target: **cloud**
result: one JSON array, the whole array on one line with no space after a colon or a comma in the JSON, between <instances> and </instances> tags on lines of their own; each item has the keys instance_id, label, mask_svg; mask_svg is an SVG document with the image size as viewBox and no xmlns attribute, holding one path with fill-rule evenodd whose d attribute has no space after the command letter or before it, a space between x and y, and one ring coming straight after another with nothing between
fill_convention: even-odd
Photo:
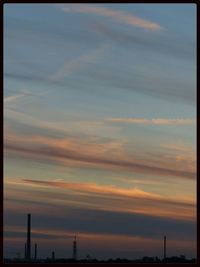
<instances>
[{"instance_id":1,"label":"cloud","mask_svg":"<svg viewBox=\"0 0 200 267\"><path fill-rule=\"evenodd\" d=\"M73 232L65 231L60 231L57 229L49 229L37 228L33 227L31 230L31 235L33 239L41 240L46 239L50 240L61 239L68 239L73 240L74 238L74 234ZM25 227L14 225L16 226L10 225L5 225L4 232L4 237L6 240L10 238L15 238L22 237L22 238L26 235L26 231L27 231ZM87 235L83 233L81 236L85 237Z\"/></svg>"},{"instance_id":2,"label":"cloud","mask_svg":"<svg viewBox=\"0 0 200 267\"><path fill-rule=\"evenodd\" d=\"M177 166L172 159L166 162L166 156L164 162L161 161L159 154L151 155L151 158L143 157L143 160L135 153L134 157L127 152L126 145L123 141L112 139L108 141L103 141L98 138L95 140L88 137L83 140L79 137L63 138L56 138L39 135L23 134L17 134L8 128L5 133L4 145L5 151L11 155L41 162L45 161L48 163L60 164L66 166L107 169L112 170L120 170L133 171L146 174L151 174L162 176L172 176L190 179L196 179L196 168L189 172L185 166L180 165L177 169ZM152 162L152 158L154 158L154 162Z\"/></svg>"},{"instance_id":3,"label":"cloud","mask_svg":"<svg viewBox=\"0 0 200 267\"><path fill-rule=\"evenodd\" d=\"M124 23L131 26L134 26L150 30L160 30L161 26L157 23L142 19L129 13L124 11L114 10L110 8L101 7L92 5L85 5L87 4L82 5L78 4L72 5L67 4L69 5L61 5L61 9L65 12L85 13L86 14L93 14L110 18L114 19L115 21Z\"/></svg>"},{"instance_id":4,"label":"cloud","mask_svg":"<svg viewBox=\"0 0 200 267\"><path fill-rule=\"evenodd\" d=\"M85 54L76 59L74 59L70 61L66 61L66 63L54 74L50 76L48 80L51 82L52 81L56 81L61 79L67 76L77 70L84 68L89 63L95 62L98 58L105 54L109 47L110 46L106 44L102 44L104 45L101 45L97 48L96 49Z\"/></svg>"},{"instance_id":5,"label":"cloud","mask_svg":"<svg viewBox=\"0 0 200 267\"><path fill-rule=\"evenodd\" d=\"M145 255L156 255L162 258L162 251L160 248L163 237L162 232L165 226L165 231L174 226L173 236L170 237L170 249L175 252L173 253L178 255L186 253L187 257L190 253L194 253L196 245L194 240L193 240L188 236L191 234L193 225L187 224L178 224L175 222L169 224L163 222L154 222L156 226L160 223L160 227L153 227L159 231L159 234L155 233L154 237L152 231L151 235L144 236L141 230L138 226L139 222L139 218L136 217L136 223L133 222L134 218L131 221L132 225L137 225L134 234L125 234L120 232L125 231L124 227L120 229L123 225L123 217L116 219L119 224L114 225L115 231L105 233L100 227L101 223L101 220L95 222L95 218L109 219L106 224L105 220L102 225L110 230L111 224L110 220L113 219L104 213L86 213L87 219L79 222L80 226L77 231L77 223L74 219L74 226L72 229L72 218L68 217L67 216L60 221L60 227L50 226L51 222L55 223L55 218L52 216L47 219L43 216L38 217L38 214L34 214L35 221L33 223L32 231L34 231L33 238L36 238L39 243L39 251L40 257L46 257L52 247L56 248L56 253L57 257L68 257L67 250L70 258L71 246L75 231L78 235L77 238L78 244L82 247L79 251L79 258L85 258L86 253L90 252L93 258L114 258L118 257L125 258L135 258L142 257ZM5 245L4 253L8 252L11 247L16 246L14 251L18 251L20 246L23 252L23 246L26 233L26 228L15 225L17 224L23 225L24 215L19 218L18 214L14 213L18 218L17 223L15 217L10 214L8 216L10 223L5 229L6 232L4 237ZM142 219L141 225L148 229L149 227L147 223L152 223L147 216L145 223ZM86 223L90 218L94 226L90 229L86 229ZM185 231L187 237L183 237L180 233ZM119 231L115 234L118 225ZM131 218L125 218L129 222ZM91 226L91 222L89 222L89 227ZM65 222L69 220L69 224ZM176 229L178 233L174 233ZM14 224L12 219L14 219L15 224ZM47 235L50 238L46 239Z\"/></svg>"},{"instance_id":6,"label":"cloud","mask_svg":"<svg viewBox=\"0 0 200 267\"><path fill-rule=\"evenodd\" d=\"M154 193L147 192L136 187L127 189L111 185L102 185L94 183L81 183L75 182L77 183L63 181L59 181L59 179L58 179L51 181L36 180L28 179L22 179L23 182L35 185L55 187L82 192L112 196L121 196L125 197L146 199L150 200L151 199L155 201L159 201L161 203L176 204L193 206L194 208L195 204L194 200L187 200L187 202L186 203L184 199L170 199L159 195Z\"/></svg>"},{"instance_id":7,"label":"cloud","mask_svg":"<svg viewBox=\"0 0 200 267\"><path fill-rule=\"evenodd\" d=\"M186 197L185 196L173 197L162 196L154 193L145 191L137 187L132 188L128 188L113 186L109 184L105 185L94 183L72 182L64 181L62 182L50 180L40 180L16 178L12 179L6 177L5 182L5 193L6 209L24 210L25 206L29 205L32 212L43 212L44 208L47 215L52 213L55 210L61 216L65 209L70 209L75 207L116 212L139 214L144 214L159 217L174 218L184 220L195 221L195 210L196 208L195 199Z\"/></svg>"},{"instance_id":8,"label":"cloud","mask_svg":"<svg viewBox=\"0 0 200 267\"><path fill-rule=\"evenodd\" d=\"M17 94L19 95L15 95L4 97L4 103L12 102L15 101L15 100L25 96L27 94Z\"/></svg>"},{"instance_id":9,"label":"cloud","mask_svg":"<svg viewBox=\"0 0 200 267\"><path fill-rule=\"evenodd\" d=\"M62 207L57 206L56 218L55 215L56 207L55 202L52 205L52 213L46 214L45 208L50 209L51 205L48 207L43 207L43 213L32 212L34 221L34 228L38 229L44 228L44 234L48 234L47 229L52 229L58 235L60 235L60 231L72 232L84 232L102 234L110 234L132 236L158 239L163 236L163 232L171 235L171 239L182 238L186 238L190 240L194 240L196 235L195 231L196 224L195 220L191 221L189 220L177 219L173 217L161 217L154 215L134 213L130 213L117 210L113 211L110 210L90 209L86 207L71 207L66 205ZM5 215L5 225L13 224L17 221L21 222L19 225L23 224L24 217L25 213L19 213L15 210L6 210ZM32 208L29 202L30 211ZM152 209L154 209L152 204ZM133 202L131 202L132 206ZM179 214L178 208L177 210Z\"/></svg>"},{"instance_id":10,"label":"cloud","mask_svg":"<svg viewBox=\"0 0 200 267\"><path fill-rule=\"evenodd\" d=\"M46 93L42 92L44 93L33 93L26 89L22 89L24 90L19 90L19 93L18 94L5 97L4 98L4 103L6 104L14 101L28 96L29 97L38 97L38 96L40 97L44 95ZM9 110L13 110L9 108L10 109L6 109L6 111ZM14 90L9 90L12 91L16 91ZM5 108L7 108L6 106ZM6 113L7 115L7 112Z\"/></svg>"},{"instance_id":11,"label":"cloud","mask_svg":"<svg viewBox=\"0 0 200 267\"><path fill-rule=\"evenodd\" d=\"M188 64L188 70L189 76L180 78L179 76L175 75L173 70L170 66L169 61L165 61L165 67L167 71L163 72L157 63L157 65L153 64L155 63L143 62L140 66L137 62L133 64L134 60L134 56L129 55L132 59L132 65L127 65L119 70L119 66L124 55L121 53L119 48L119 53L116 53L115 60L116 64L109 66L108 63L105 67L97 69L98 68L90 68L87 73L94 82L108 90L111 88L119 88L124 94L124 90L128 90L131 94L131 92L137 92L141 95L144 94L148 96L154 97L165 100L170 101L170 103L185 103L196 106L196 92L195 71L191 72L192 69L194 65ZM186 63L179 62L179 67L182 71L182 65ZM147 46L145 51L149 51ZM142 51L139 52L143 53Z\"/></svg>"},{"instance_id":12,"label":"cloud","mask_svg":"<svg viewBox=\"0 0 200 267\"><path fill-rule=\"evenodd\" d=\"M38 81L40 82L45 81L44 77L40 77L32 74L19 73L7 71L5 71L4 76L9 79L22 80L28 82L26 81L31 82L38 82Z\"/></svg>"},{"instance_id":13,"label":"cloud","mask_svg":"<svg viewBox=\"0 0 200 267\"><path fill-rule=\"evenodd\" d=\"M100 250L105 249L105 242L108 250L115 247L118 255L118 249L125 248L143 248L149 252L149 248L157 251L157 247L152 249L154 242L158 242L158 250L163 236L163 232L169 237L171 250L173 242L176 242L175 248L179 247L177 243L177 239L183 247L183 243L188 245L184 249L189 253L189 247L195 247L196 225L196 206L192 203L171 199L162 196L158 198L153 194L139 189L135 190L111 187L108 185L85 183L63 182L50 180L16 179L12 179L13 184L7 184L7 177L5 177L4 192L5 199L4 200L4 231L5 243L7 246L16 244L14 242L17 238L21 237L18 248L22 245L24 240L26 231L25 227L26 215L28 212L32 214L32 231L33 239L40 243L40 256L44 247L49 248L56 247L59 252L64 245L65 250L63 256L71 247L71 238L76 232L78 235L78 243L81 247L80 253L92 247L96 250L97 246ZM92 243L87 246L89 239ZM66 248L69 241L69 249Z\"/></svg>"},{"instance_id":14,"label":"cloud","mask_svg":"<svg viewBox=\"0 0 200 267\"><path fill-rule=\"evenodd\" d=\"M96 155L93 153L87 153L91 151L78 152L67 149L63 149L55 146L49 146L31 147L20 146L17 144L6 142L5 143L4 147L6 151L9 151L21 157L34 160L41 162L45 161L51 163L49 162L59 163L68 166L92 168L105 168L105 169L134 171L136 172L150 174L166 176L173 176L185 178L190 179L196 179L196 173L192 172L179 170L156 166L152 166L147 164L142 164L135 162L128 157L124 159L123 157L116 159L112 157L109 158L104 155L98 155L98 149Z\"/></svg>"},{"instance_id":15,"label":"cloud","mask_svg":"<svg viewBox=\"0 0 200 267\"><path fill-rule=\"evenodd\" d=\"M24 179L23 181L27 183L39 185L53 186L54 187L63 188L71 190L87 192L101 194L107 194L123 196L135 197L144 198L149 198L160 199L159 195L158 195L151 193L146 192L137 188L129 189L118 188L118 187L110 185L104 186L93 183L77 183L58 181L46 181L36 180Z\"/></svg>"},{"instance_id":16,"label":"cloud","mask_svg":"<svg viewBox=\"0 0 200 267\"><path fill-rule=\"evenodd\" d=\"M175 160L176 164L181 164L181 165L186 167L186 169L191 171L196 169L197 162L196 155L196 147L192 148L189 144L187 144L180 140L177 140L176 143L172 142L168 142L160 145L161 149L165 150L166 151L166 155L162 158L165 159L167 161Z\"/></svg>"},{"instance_id":17,"label":"cloud","mask_svg":"<svg viewBox=\"0 0 200 267\"><path fill-rule=\"evenodd\" d=\"M109 118L104 120L107 121L114 122L119 123L117 122L124 123L131 123L149 125L194 125L196 124L196 120L194 119L188 119L182 118L174 119L156 118L152 119L136 118Z\"/></svg>"},{"instance_id":18,"label":"cloud","mask_svg":"<svg viewBox=\"0 0 200 267\"><path fill-rule=\"evenodd\" d=\"M107 38L107 40L111 40L115 42L115 44L122 44L123 46L140 49L142 48L148 51L155 53L159 53L164 54L170 57L179 57L180 60L187 59L191 60L191 59L195 58L194 42L191 40L180 40L181 36L174 35L169 32L159 32L159 35L155 36L154 34L148 33L144 34L140 31L120 31L119 28L115 28L98 21L93 21L90 26L92 30L99 34Z\"/></svg>"},{"instance_id":19,"label":"cloud","mask_svg":"<svg viewBox=\"0 0 200 267\"><path fill-rule=\"evenodd\" d=\"M134 179L126 177L114 177L114 179L121 181L123 181L134 184L149 185L164 185L165 183L164 181L150 180Z\"/></svg>"}]
</instances>

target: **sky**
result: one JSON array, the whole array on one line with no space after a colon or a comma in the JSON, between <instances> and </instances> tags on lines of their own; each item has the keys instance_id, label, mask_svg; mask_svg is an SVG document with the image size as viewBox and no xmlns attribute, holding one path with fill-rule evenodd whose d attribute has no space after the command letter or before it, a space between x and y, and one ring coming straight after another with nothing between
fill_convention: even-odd
<instances>
[{"instance_id":1,"label":"sky","mask_svg":"<svg viewBox=\"0 0 200 267\"><path fill-rule=\"evenodd\" d=\"M84 258L89 254L91 258L105 259L114 258L136 259L145 256L154 256L163 257L163 236L167 235L167 256L184 255L189 258L196 257L196 4L4 4L4 257L24 256L24 244L26 240L27 213L32 213L32 247L38 243L38 257L49 257L54 249L56 257L72 258L72 243L75 234L77 236L78 258Z\"/></svg>"}]
</instances>

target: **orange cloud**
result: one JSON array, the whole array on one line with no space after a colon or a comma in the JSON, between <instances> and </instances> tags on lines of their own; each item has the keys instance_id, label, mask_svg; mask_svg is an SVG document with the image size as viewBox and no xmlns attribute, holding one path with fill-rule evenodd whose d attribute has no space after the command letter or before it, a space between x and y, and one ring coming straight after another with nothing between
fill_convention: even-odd
<instances>
[{"instance_id":1,"label":"orange cloud","mask_svg":"<svg viewBox=\"0 0 200 267\"><path fill-rule=\"evenodd\" d=\"M92 5L88 5L84 4L84 5L77 4L75 5L63 5L61 6L63 11L66 12L73 12L80 13L93 14L102 16L114 19L115 21L124 23L129 25L138 27L150 30L157 30L161 29L161 26L157 23L146 20L133 15L124 11L122 11L114 10L110 8L100 7Z\"/></svg>"},{"instance_id":2,"label":"orange cloud","mask_svg":"<svg viewBox=\"0 0 200 267\"><path fill-rule=\"evenodd\" d=\"M152 119L136 118L109 118L105 120L108 121L113 122L128 123L132 123L148 125L195 125L196 121L195 119L188 119L182 118L174 119L156 118Z\"/></svg>"},{"instance_id":3,"label":"orange cloud","mask_svg":"<svg viewBox=\"0 0 200 267\"><path fill-rule=\"evenodd\" d=\"M168 217L187 220L195 220L195 200L183 197L175 198L177 197L171 198L162 196L136 188L129 189L106 185L101 185L93 183L78 183L54 181L46 181L26 179L21 180L17 179L14 180L6 178L5 181L6 210L14 209L17 210L25 210L26 202L35 199L29 208L32 212L52 214L54 208L52 207L56 205L55 210L57 213L62 212L63 207L67 205L84 208L106 211L142 214L161 217ZM20 199L24 202L15 203L14 199ZM51 208L45 207L45 211L42 205L46 203ZM68 197L66 200L66 194L63 190L67 190ZM41 187L40 192L36 187ZM47 193L46 188L49 188Z\"/></svg>"},{"instance_id":4,"label":"orange cloud","mask_svg":"<svg viewBox=\"0 0 200 267\"><path fill-rule=\"evenodd\" d=\"M27 183L39 185L43 186L43 185L56 187L79 191L94 193L117 195L122 196L129 197L150 198L157 199L161 199L158 195L151 193L146 192L139 189L138 188L128 189L119 188L115 186L110 185L104 186L93 183L74 183L70 182L50 181L44 181L32 180L24 179L23 181Z\"/></svg>"},{"instance_id":5,"label":"orange cloud","mask_svg":"<svg viewBox=\"0 0 200 267\"><path fill-rule=\"evenodd\" d=\"M25 94L17 94L19 95L14 95L5 97L4 99L4 103L6 103L14 101L19 98L26 96Z\"/></svg>"},{"instance_id":6,"label":"orange cloud","mask_svg":"<svg viewBox=\"0 0 200 267\"><path fill-rule=\"evenodd\" d=\"M154 154L150 157L144 157L141 159L137 152L134 156L129 154L126 150L126 142L117 140L111 140L102 142L100 138L94 139L90 137L78 138L52 138L40 135L35 135L17 134L7 129L5 133L4 146L6 154L9 153L13 155L24 157L28 159L40 161L46 161L58 163L67 166L94 168L100 168L133 171L143 173L166 176L172 176L192 179L196 179L196 170L188 171L184 162L183 167L180 163L177 167L172 160L162 162L159 155ZM152 160L154 160L153 165Z\"/></svg>"}]
</instances>

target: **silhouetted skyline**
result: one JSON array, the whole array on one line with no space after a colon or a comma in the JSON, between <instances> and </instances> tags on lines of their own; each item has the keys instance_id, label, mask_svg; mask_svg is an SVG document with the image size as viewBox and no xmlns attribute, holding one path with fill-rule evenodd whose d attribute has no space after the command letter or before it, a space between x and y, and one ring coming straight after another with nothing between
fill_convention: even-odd
<instances>
[{"instance_id":1,"label":"silhouetted skyline","mask_svg":"<svg viewBox=\"0 0 200 267\"><path fill-rule=\"evenodd\" d=\"M100 260L95 258L91 258L89 254L84 257L86 258L79 258L78 260L77 253L77 238L75 234L72 247L73 251L72 256L71 258L64 257L66 258L56 258L55 255L55 251L53 250L51 254L51 258L47 257L45 258L40 257L38 260L37 256L38 250L37 244L35 244L34 249L34 256L32 256L31 249L31 218L31 214L27 214L27 243L25 243L25 250L24 259L23 257L21 258L19 253L17 257L9 257L11 258L5 257L4 260L6 262L24 262L31 263L52 262L83 262L81 263L88 262L103 262ZM196 262L196 259L187 259L184 255L168 257L166 255L166 244L167 238L164 234L163 258L159 259L156 255L156 257L149 257L145 256L141 259L121 259L119 257L115 259L108 258L105 262L147 262L163 263L170 262L182 262L187 263L192 262Z\"/></svg>"}]
</instances>

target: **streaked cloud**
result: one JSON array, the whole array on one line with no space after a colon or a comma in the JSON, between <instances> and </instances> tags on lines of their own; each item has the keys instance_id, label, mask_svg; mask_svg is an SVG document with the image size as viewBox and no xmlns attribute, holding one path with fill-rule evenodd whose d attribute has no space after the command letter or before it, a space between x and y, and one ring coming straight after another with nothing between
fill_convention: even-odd
<instances>
[{"instance_id":1,"label":"streaked cloud","mask_svg":"<svg viewBox=\"0 0 200 267\"><path fill-rule=\"evenodd\" d=\"M4 103L12 102L16 100L17 99L21 98L25 96L25 94L16 94L18 95L13 95L5 97L4 98Z\"/></svg>"},{"instance_id":2,"label":"streaked cloud","mask_svg":"<svg viewBox=\"0 0 200 267\"><path fill-rule=\"evenodd\" d=\"M184 199L184 197L181 199L175 199L177 198L172 199L160 196L160 195L153 193L147 192L138 188L139 187L130 188L126 189L111 185L102 185L94 183L80 183L76 182L76 183L71 182L59 181L45 181L39 180L23 179L22 183L25 182L25 183L29 183L35 185L55 187L66 189L73 190L81 192L86 192L94 194L99 194L111 196L121 196L134 198L138 198L151 199L155 201L180 204L187 205L195 205L195 201L190 199Z\"/></svg>"},{"instance_id":3,"label":"streaked cloud","mask_svg":"<svg viewBox=\"0 0 200 267\"><path fill-rule=\"evenodd\" d=\"M32 93L30 90L26 89L20 89L18 93L14 95L6 96L4 98L4 103L6 104L12 102L16 102L14 101L22 98L24 99L26 97L38 97L38 96L40 97L44 95L44 91L43 93L34 93L36 92ZM15 93L15 90L7 90L12 92L14 91ZM6 110L10 110L6 107L5 106ZM6 77L6 72L5 75Z\"/></svg>"},{"instance_id":4,"label":"streaked cloud","mask_svg":"<svg viewBox=\"0 0 200 267\"><path fill-rule=\"evenodd\" d=\"M22 200L19 189L19 199L5 199L5 211L14 219L9 222L14 222L18 219L23 220L24 211L28 209L31 213L40 218L36 226L54 228L60 230L64 229L70 231L82 231L86 230L92 233L97 233L135 235L146 237L159 237L164 229L173 232L176 237L191 237L195 231L195 206L189 205L162 202L139 198L113 198L105 195L100 198L91 194L90 196L79 194L73 194L74 199L82 201L84 205L78 205L75 203L68 203L68 195L71 200L71 195L70 191L59 191L55 194L56 189L53 186L52 190L47 192L33 189L27 191L31 196L35 195L31 202L29 198ZM41 197L43 193L49 197L41 201ZM161 227L148 227L150 223ZM113 226L113 221L118 221L117 225ZM89 203L96 204L90 207ZM63 224L63 220L69 222ZM7 219L4 220L6 224ZM49 221L51 217L51 222Z\"/></svg>"},{"instance_id":5,"label":"streaked cloud","mask_svg":"<svg viewBox=\"0 0 200 267\"><path fill-rule=\"evenodd\" d=\"M162 224L161 225L160 235L152 236L140 236L140 230L138 226L138 220L137 220L135 234L111 233L104 233L99 231L100 228L95 231L91 232L82 225L82 229L77 230L74 226L77 236L78 242L81 246L79 253L79 257L84 259L86 252L91 251L92 255L91 256L95 258L97 253L101 259L101 255L108 258L112 257L115 258L116 256L124 258L129 257L142 257L147 254L153 255L155 250L160 252L157 256L162 256L162 251L160 248L162 240L162 236L161 232L166 225ZM40 225L41 221L41 216L40 219L36 220L32 228L33 232L33 238L37 238L41 248L45 246L47 251L43 252L45 257L53 246L57 248L56 252L57 258L61 255L70 256L72 240L74 236L74 229L70 230L66 228L46 227L44 225ZM5 249L8 253L10 245L18 242L18 247L19 249L24 242L26 234L26 228L17 226L13 223L6 227L4 237L7 243ZM191 240L186 240L181 236L176 235L170 238L170 247L172 250L176 249L180 250L180 254L184 252L190 253L195 250L195 243ZM191 225L181 225L177 228L180 231L185 229L191 233ZM89 213L88 219L91 215L93 222L95 214L90 214ZM122 221L120 217L118 220L120 227ZM101 214L96 214L99 217L106 218ZM54 217L50 217L49 220L54 221ZM174 229L177 229L176 224L174 221ZM44 233L45 238L41 239ZM42 216L42 221L46 222ZM106 226L110 228L110 223ZM37 214L33 215L38 218ZM100 225L97 221L95 224ZM69 222L71 227L71 219ZM65 218L62 220L66 222ZM62 224L66 226L66 223ZM40 255L42 253L40 249ZM104 220L103 224L105 224Z\"/></svg>"},{"instance_id":6,"label":"streaked cloud","mask_svg":"<svg viewBox=\"0 0 200 267\"><path fill-rule=\"evenodd\" d=\"M182 196L175 197L164 196L150 192L144 191L143 189L136 187L121 187L113 186L109 184L86 183L63 181L65 182L58 182L51 180L36 180L25 178L13 179L6 177L5 187L7 206L7 210L11 208L17 210L21 208L23 210L22 206L30 204L32 212L36 211L39 213L43 211L42 205L44 205L46 215L51 214L54 209L61 215L64 207L75 207L116 212L136 214L144 214L154 216L187 220L194 220L195 216L195 207L196 209L195 199Z\"/></svg>"},{"instance_id":7,"label":"streaked cloud","mask_svg":"<svg viewBox=\"0 0 200 267\"><path fill-rule=\"evenodd\" d=\"M78 236L78 241L81 247L80 253L94 246L97 252L98 247L101 252L103 245L106 241L109 258L111 254L110 248L115 248L113 256L117 252L118 257L122 246L127 249L130 245L131 256L133 247L145 250L141 252L142 256L149 252L149 248L156 250L152 246L156 243L159 249L163 234L163 232L168 235L172 249L172 243L179 248L177 241L181 243L181 249L188 251L195 246L196 227L195 220L196 208L194 204L183 199L171 199L164 197L157 198L141 189L131 192L132 195L127 195L128 190L120 191L121 188L109 188L109 185L96 184L80 183L68 182L58 183L54 180L48 180L18 179L5 177L4 191L5 195L4 204L4 238L7 246L14 244L19 241L18 248L23 247L24 241L26 237L25 221L27 212L31 213L33 217L32 234L33 240L37 240L42 254L42 247L50 248L55 247L61 252L64 245L63 256L67 251L71 251L71 238L75 232ZM44 255L49 253L43 251ZM121 244L116 247L115 244Z\"/></svg>"},{"instance_id":8,"label":"streaked cloud","mask_svg":"<svg viewBox=\"0 0 200 267\"><path fill-rule=\"evenodd\" d=\"M126 30L122 31L118 28L115 28L110 25L104 23L96 20L91 23L90 27L93 31L103 36L108 40L114 41L113 45L122 45L128 49L130 46L136 49L143 48L147 51L150 51L157 54L158 53L164 54L170 57L177 57L182 60L186 59L187 60L195 57L194 52L195 52L192 48L194 45L191 40L187 40L187 43L180 41L180 36L174 35L168 31L163 32L159 32L159 36L152 35L151 32L143 34L143 32L134 30L128 31Z\"/></svg>"},{"instance_id":9,"label":"streaked cloud","mask_svg":"<svg viewBox=\"0 0 200 267\"><path fill-rule=\"evenodd\" d=\"M109 49L109 45L107 44L102 44L97 48L87 53L86 53L79 57L70 61L66 61L66 63L54 74L50 76L49 76L48 80L51 82L52 81L57 81L65 77L74 72L87 66L87 64L94 62L100 57L104 55L108 50Z\"/></svg>"},{"instance_id":10,"label":"streaked cloud","mask_svg":"<svg viewBox=\"0 0 200 267\"><path fill-rule=\"evenodd\" d=\"M60 231L57 229L53 229L33 228L31 231L32 237L33 239L36 238L54 239L63 238L68 239L66 238L72 239L74 238L74 234L72 232ZM26 228L25 228L21 226L17 226L5 225L5 237L10 237L8 236L17 237L21 237L25 236L26 232Z\"/></svg>"},{"instance_id":11,"label":"streaked cloud","mask_svg":"<svg viewBox=\"0 0 200 267\"><path fill-rule=\"evenodd\" d=\"M97 69L92 67L88 72L90 76L95 82L104 87L108 90L113 87L118 88L124 93L126 88L127 94L133 92L137 92L145 98L145 94L147 96L155 97L159 102L161 98L171 103L186 103L195 106L196 104L196 83L194 74L196 69L190 76L190 79L180 78L174 74L172 69L168 61L165 62L165 67L168 71L167 73L160 70L162 68L153 62L151 63L147 62L140 65L136 64L127 65L123 68L119 68L120 62L123 58L123 54L119 48L119 53L115 54L115 59L117 64L109 66L108 63L105 67ZM130 57L134 63L134 58L130 52ZM183 67L180 63L179 67L180 69ZM191 69L188 69L188 72L191 72ZM148 45L146 49L148 50Z\"/></svg>"},{"instance_id":12,"label":"streaked cloud","mask_svg":"<svg viewBox=\"0 0 200 267\"><path fill-rule=\"evenodd\" d=\"M151 155L150 159L144 157L142 162L141 158L136 155L134 157L127 152L126 146L127 144L119 140L111 140L103 142L97 139L92 139L89 136L81 141L81 137L57 138L31 134L18 134L9 129L6 130L4 144L5 152L18 157L22 157L31 160L35 160L40 162L44 161L67 166L90 168L95 168L117 170L122 170L133 171L146 174L180 177L190 179L196 179L196 170L190 171L185 168L185 162L183 166L179 165L179 168L171 159L166 165L166 155L164 162L160 158L160 154L156 155L157 154ZM152 164L152 159L154 156L154 161Z\"/></svg>"},{"instance_id":13,"label":"streaked cloud","mask_svg":"<svg viewBox=\"0 0 200 267\"><path fill-rule=\"evenodd\" d=\"M73 5L67 4L69 5L61 5L61 9L65 12L71 12L80 13L93 14L110 18L114 19L115 21L124 23L129 25L138 27L150 30L157 30L161 29L161 26L157 23L146 20L129 13L128 12L116 10L109 8L97 6L83 4L85 5L77 4Z\"/></svg>"},{"instance_id":14,"label":"streaked cloud","mask_svg":"<svg viewBox=\"0 0 200 267\"><path fill-rule=\"evenodd\" d=\"M173 160L175 161L177 165L180 164L186 167L186 169L192 171L192 170L196 170L197 165L196 152L196 148L189 145L180 140L175 141L177 142L167 142L160 145L161 149L166 151L165 155L163 157L164 160L166 160L166 162Z\"/></svg>"},{"instance_id":15,"label":"streaked cloud","mask_svg":"<svg viewBox=\"0 0 200 267\"><path fill-rule=\"evenodd\" d=\"M142 164L135 162L129 158L124 159L123 157L121 158L115 159L112 157L104 157L100 155L88 154L89 151L85 152L71 151L68 149L62 149L58 147L54 146L41 145L40 147L32 147L20 146L16 144L7 142L4 144L5 151L10 152L15 156L20 157L34 161L51 163L74 167L93 168L120 170L134 171L136 172L150 174L166 176L173 176L185 178L190 179L196 179L196 173L192 172L166 168L165 167L153 166L146 164Z\"/></svg>"},{"instance_id":16,"label":"streaked cloud","mask_svg":"<svg viewBox=\"0 0 200 267\"><path fill-rule=\"evenodd\" d=\"M160 184L164 185L166 183L163 181L157 181L137 179L132 179L125 177L115 177L114 179L127 182L131 184L149 185L162 185Z\"/></svg>"},{"instance_id":17,"label":"streaked cloud","mask_svg":"<svg viewBox=\"0 0 200 267\"><path fill-rule=\"evenodd\" d=\"M77 135L81 135L82 139L84 135L89 134L95 138L95 136L103 132L107 135L110 133L114 134L115 132L119 132L122 128L118 125L114 125L109 124L102 120L96 121L98 120L69 120L66 124L66 120L62 121L52 122L49 120L43 120L34 116L21 112L14 108L9 107L5 107L5 115L6 121L5 128L9 125L18 125L22 132L22 128L24 132L27 129L30 133L32 130L32 134L36 132L42 134L46 136L50 135L57 136L68 136Z\"/></svg>"},{"instance_id":18,"label":"streaked cloud","mask_svg":"<svg viewBox=\"0 0 200 267\"><path fill-rule=\"evenodd\" d=\"M30 180L24 179L26 180L22 180L27 183L34 184L50 186L68 189L72 190L88 192L93 193L107 194L123 196L135 197L144 198L146 197L151 198L160 199L159 195L153 194L154 193L149 193L139 189L140 188L127 189L123 188L119 188L115 186L110 185L104 186L93 183L74 183L70 182L54 181L46 181Z\"/></svg>"},{"instance_id":19,"label":"streaked cloud","mask_svg":"<svg viewBox=\"0 0 200 267\"><path fill-rule=\"evenodd\" d=\"M109 118L104 120L112 122L128 123L131 123L149 125L195 125L196 121L195 119L191 119L179 118L175 119L157 118L150 119L138 118Z\"/></svg>"}]
</instances>

